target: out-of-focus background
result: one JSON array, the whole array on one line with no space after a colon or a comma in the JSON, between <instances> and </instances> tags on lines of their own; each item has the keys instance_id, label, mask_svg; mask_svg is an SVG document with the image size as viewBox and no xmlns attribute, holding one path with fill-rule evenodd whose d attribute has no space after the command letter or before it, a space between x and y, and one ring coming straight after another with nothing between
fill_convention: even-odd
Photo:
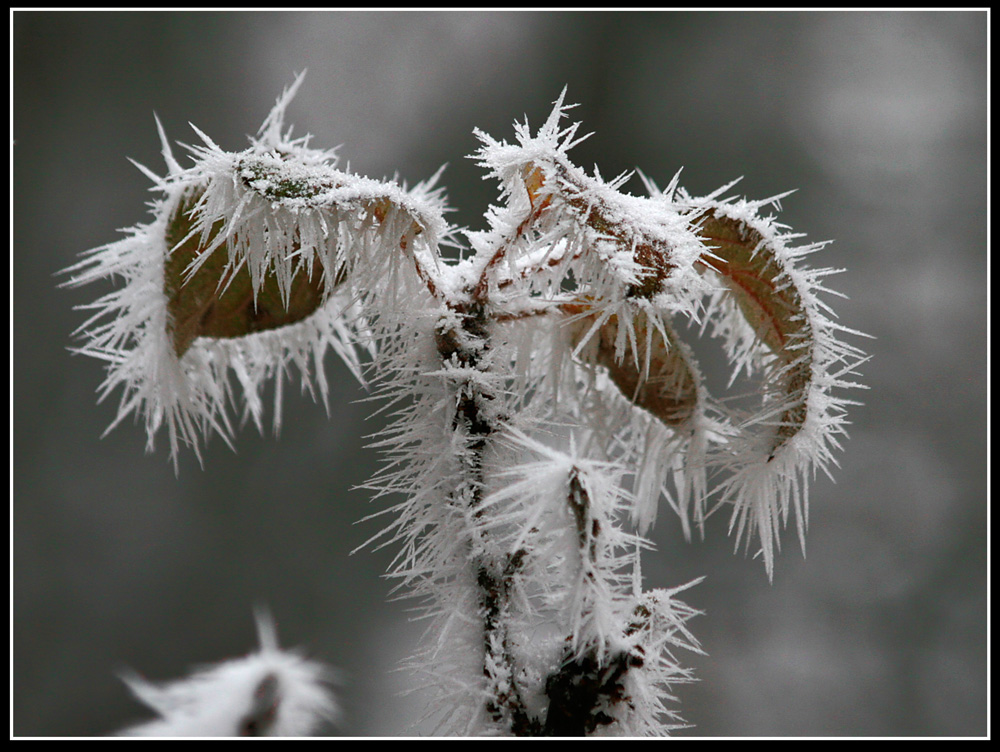
<instances>
[{"instance_id":1,"label":"out-of-focus background","mask_svg":"<svg viewBox=\"0 0 1000 752\"><path fill-rule=\"evenodd\" d=\"M94 402L103 366L66 350L86 313L75 309L107 289L57 289L57 274L83 251L120 237L116 229L147 220L148 181L125 157L162 172L154 111L172 139L195 143L189 120L227 149L241 150L296 71L310 71L288 117L319 146L345 145L340 154L362 173L419 181L443 164L456 222L476 230L497 189L466 156L477 147L472 128L512 139L514 118L541 123L564 85L591 139L575 150L575 163L609 176L638 167L662 185L682 166L682 185L703 194L742 174L738 192L758 198L797 188L783 203L783 220L813 240L836 240L811 263L849 269L829 282L849 299L832 301L844 325L876 336L859 343L874 356L862 369L868 385L833 482L822 476L813 484L806 558L789 530L771 585L761 563L734 552L720 516L704 541L684 542L675 519L662 514L643 568L648 586L672 586L706 575L685 601L706 612L690 624L708 654L683 656L701 682L676 688L688 735L985 735L987 728L987 222L986 207L986 12L632 13L450 12L211 13L14 12L13 20L13 197L12 732L17 735L102 735L147 716L115 675L127 666L154 680L179 677L193 665L242 654L254 646L253 605L266 602L277 619L281 639L341 669L345 721L330 733L361 736L418 734L421 705L407 675L393 670L422 632L382 577L392 551L348 553L378 530L378 522L357 522L376 509L356 487L378 467L363 438L380 427L343 365L330 360L331 414L289 389L281 437L241 430L234 453L216 437L205 451L204 469L187 453L175 478L163 438L147 456L143 429L128 422L101 439L117 404Z\"/></svg>"}]
</instances>

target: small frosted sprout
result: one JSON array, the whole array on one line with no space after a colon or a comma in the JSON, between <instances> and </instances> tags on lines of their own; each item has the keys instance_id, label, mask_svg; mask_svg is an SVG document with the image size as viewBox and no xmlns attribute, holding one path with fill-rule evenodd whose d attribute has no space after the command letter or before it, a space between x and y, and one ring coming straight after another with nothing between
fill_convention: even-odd
<instances>
[{"instance_id":1,"label":"small frosted sprout","mask_svg":"<svg viewBox=\"0 0 1000 752\"><path fill-rule=\"evenodd\" d=\"M182 169L160 131L168 175L154 176L153 219L72 267L71 285L116 277L122 285L93 304L80 351L108 361L102 397L122 387L117 423L132 414L144 420L149 439L165 428L172 456L214 432L233 440L233 407L261 427L263 382L276 379L276 426L284 379L294 363L305 389L329 401L322 360L332 350L367 384L391 422L371 440L386 462L365 487L388 504L371 516L386 523L369 543L397 551L389 572L399 591L416 600L427 625L424 644L410 663L432 695L431 712L445 733L541 735L664 734L681 725L672 688L693 678L675 652L702 650L686 624L697 612L675 597L687 586L644 590L639 559L662 505L674 511L686 536L716 510L728 510L736 543L759 556L770 579L782 530L792 519L803 546L808 514L808 485L818 469L829 473L847 424L845 390L863 357L821 297L829 271L803 265L823 244L804 244L768 213L782 196L758 202L727 196L732 184L704 197L691 196L674 179L662 190L644 176L646 197L624 192L630 174L608 180L574 166L568 153L580 140L561 97L539 129L516 123L514 144L477 132L482 145L472 156L500 186L499 204L486 210L484 229L464 232L450 225L437 174L414 187L342 171L333 152L316 150L285 128L283 116L302 76L279 100L246 151L226 152L200 131L191 166ZM735 379L747 380L759 391L756 406L710 395L687 338L703 332L720 339ZM267 672L250 687L264 706L272 694ZM444 259L444 244L461 248L458 262Z\"/></svg>"},{"instance_id":2,"label":"small frosted sprout","mask_svg":"<svg viewBox=\"0 0 1000 752\"><path fill-rule=\"evenodd\" d=\"M295 653L279 649L273 623L268 616L259 613L257 621L260 649L248 656L201 669L184 679L164 684L154 684L134 675L125 677L126 683L137 698L159 715L158 719L124 729L120 735L167 737L304 736L313 735L323 724L335 721L339 712L329 686L332 676L330 670Z\"/></svg>"}]
</instances>

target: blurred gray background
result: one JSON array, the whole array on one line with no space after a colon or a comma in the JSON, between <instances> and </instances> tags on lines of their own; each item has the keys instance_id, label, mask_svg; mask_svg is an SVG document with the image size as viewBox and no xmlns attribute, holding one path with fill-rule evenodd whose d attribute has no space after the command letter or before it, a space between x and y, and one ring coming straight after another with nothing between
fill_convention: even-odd
<instances>
[{"instance_id":1,"label":"blurred gray background","mask_svg":"<svg viewBox=\"0 0 1000 752\"><path fill-rule=\"evenodd\" d=\"M392 668L410 652L422 626L407 621L406 603L387 602L389 551L348 553L377 531L377 522L354 524L375 509L355 486L371 475L379 460L362 438L379 426L345 368L330 360L331 414L289 388L281 437L242 430L234 454L217 438L208 443L204 469L187 453L175 478L161 435L154 455L144 454L144 431L130 422L99 438L115 414L115 400L94 404L103 366L66 350L85 313L74 309L106 290L58 290L56 273L88 249L120 237L116 229L147 220L148 181L125 157L162 172L154 110L172 139L194 142L189 120L227 149L241 150L296 71L310 70L288 117L317 147L345 144L340 155L363 174L421 180L443 163L456 223L478 230L497 189L466 156L476 148L473 127L510 140L514 118L541 123L564 84L590 139L575 151L575 163L609 176L637 166L662 185L682 166L682 185L702 194L744 174L739 192L758 198L797 188L784 202L783 220L812 240L836 240L811 263L849 269L829 282L850 300L832 300L843 324L872 334L862 400L834 482L820 476L813 485L806 558L789 533L771 585L761 563L733 553L723 517L712 521L706 541L684 542L675 519L662 514L643 568L649 588L707 577L685 600L706 613L690 624L708 656L682 656L701 682L676 688L690 735L981 735L986 733L987 416L986 411L986 13L127 13L15 12L13 18L13 699L14 735L101 735L147 716L115 675L128 666L155 680L179 677L193 665L242 654L254 646L253 604L269 604L283 641L341 669L344 735L408 735L421 711L420 694L401 696L410 679Z\"/></svg>"}]
</instances>

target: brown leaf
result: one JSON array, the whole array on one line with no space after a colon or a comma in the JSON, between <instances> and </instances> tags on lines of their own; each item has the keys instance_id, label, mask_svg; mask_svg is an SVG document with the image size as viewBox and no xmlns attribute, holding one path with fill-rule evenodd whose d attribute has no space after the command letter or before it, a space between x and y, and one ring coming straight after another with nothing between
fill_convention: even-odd
<instances>
[{"instance_id":1,"label":"brown leaf","mask_svg":"<svg viewBox=\"0 0 1000 752\"><path fill-rule=\"evenodd\" d=\"M621 359L616 358L620 324L617 316L612 315L593 336L591 342L594 361L607 369L611 379L626 398L652 414L669 427L678 428L686 424L693 415L698 403L698 378L687 358L684 348L670 327L664 323L667 341L657 326L650 326L647 315L643 314L635 317L632 323L635 334L634 349L631 343L626 343ZM592 312L574 323L574 339L577 343L586 336L600 315ZM585 306L565 306L564 310L570 314L585 312Z\"/></svg>"},{"instance_id":2,"label":"brown leaf","mask_svg":"<svg viewBox=\"0 0 1000 752\"><path fill-rule=\"evenodd\" d=\"M813 337L810 321L801 296L789 275L785 265L759 231L738 220L723 215L716 209L709 209L694 220L693 224L700 237L711 250L701 256L700 264L714 271L733 293L738 307L759 338L776 357L776 366L771 373L787 405L780 417L772 453L800 430L806 419L806 398L812 377L811 345Z\"/></svg>"},{"instance_id":3,"label":"brown leaf","mask_svg":"<svg viewBox=\"0 0 1000 752\"><path fill-rule=\"evenodd\" d=\"M168 326L171 330L176 354L180 359L197 337L235 338L288 325L305 319L321 306L326 295L320 260L314 260L310 274L301 268L293 279L287 304L283 301L274 272L267 274L255 299L249 272L245 264L229 279L227 247L224 243L217 248L190 279L185 279L185 270L204 248L200 232L189 236L193 225L192 213L200 194L195 190L182 198L169 221L166 233L167 246L172 249L164 263L164 291L168 299ZM223 230L221 220L212 227L208 244Z\"/></svg>"}]
</instances>

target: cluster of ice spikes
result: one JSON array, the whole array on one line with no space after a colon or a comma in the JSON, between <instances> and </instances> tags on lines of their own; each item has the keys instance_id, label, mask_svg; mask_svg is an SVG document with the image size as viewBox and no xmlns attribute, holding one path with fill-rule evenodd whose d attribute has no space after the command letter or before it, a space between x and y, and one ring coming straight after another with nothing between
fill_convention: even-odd
<instances>
[{"instance_id":1,"label":"cluster of ice spikes","mask_svg":"<svg viewBox=\"0 0 1000 752\"><path fill-rule=\"evenodd\" d=\"M412 189L339 170L334 152L316 150L284 129L284 114L302 76L279 100L247 150L227 153L202 134L189 168L180 167L160 130L168 176L155 176L154 221L129 230L127 238L92 251L72 271L71 285L119 275L125 284L94 303L95 315L80 328L84 351L110 363L101 396L122 387L118 419L141 414L150 440L165 425L175 463L179 447L215 432L231 441L234 405L261 426L263 382L277 379L277 424L284 377L294 362L305 388L329 400L322 360L331 348L372 388L393 422L373 440L387 460L368 488L391 499L389 523L371 542L399 547L391 573L402 591L420 600L430 621L424 650L416 663L439 693L444 731L532 734L665 733L677 720L669 687L690 678L673 657L672 648L700 649L684 623L695 612L674 598L679 589L643 592L638 557L661 502L675 509L687 534L716 509L729 508L736 541L758 550L770 578L781 530L793 515L802 540L808 515L808 483L818 469L827 472L844 431L847 400L836 394L862 359L818 296L828 270L809 270L799 260L823 244L802 245L765 211L782 197L756 202L721 197L727 186L708 197L692 197L673 179L663 191L646 179L647 198L622 192L628 174L608 182L577 167L568 158L578 126L563 127L563 96L538 131L518 123L513 145L476 132L483 145L473 156L501 186L500 204L486 211L487 229L461 233L449 224L436 176ZM685 337L693 329L722 338L733 372L754 382L759 404L741 412L709 394ZM444 243L462 247L462 260L448 263L439 252Z\"/></svg>"}]
</instances>

